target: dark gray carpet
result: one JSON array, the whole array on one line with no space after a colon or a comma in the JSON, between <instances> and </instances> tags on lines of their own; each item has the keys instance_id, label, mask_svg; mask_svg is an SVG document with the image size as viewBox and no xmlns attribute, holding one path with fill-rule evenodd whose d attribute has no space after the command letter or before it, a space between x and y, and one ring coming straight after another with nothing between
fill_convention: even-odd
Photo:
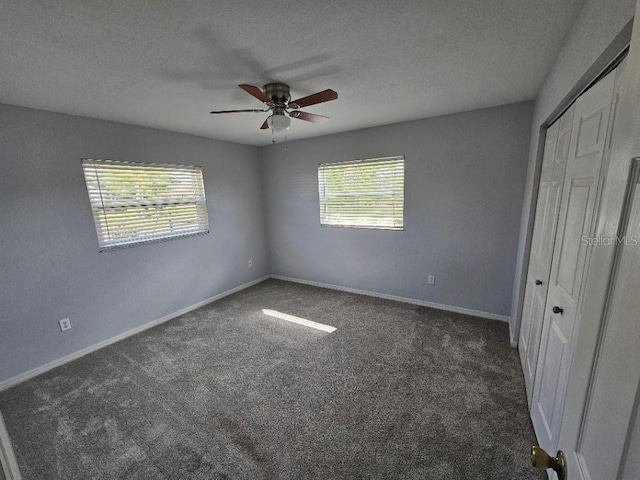
<instances>
[{"instance_id":1,"label":"dark gray carpet","mask_svg":"<svg viewBox=\"0 0 640 480\"><path fill-rule=\"evenodd\" d=\"M529 449L534 442L516 350L509 348L507 324L399 303L278 281L269 280L54 370L0 394L0 405L25 479L324 479L546 479L528 465ZM294 315L339 328L330 334L263 315L263 307Z\"/></svg>"}]
</instances>

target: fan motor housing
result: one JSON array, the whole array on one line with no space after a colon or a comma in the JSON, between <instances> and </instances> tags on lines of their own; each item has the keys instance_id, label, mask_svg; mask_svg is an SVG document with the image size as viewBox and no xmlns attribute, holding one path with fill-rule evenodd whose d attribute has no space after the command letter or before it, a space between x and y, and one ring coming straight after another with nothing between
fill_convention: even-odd
<instances>
[{"instance_id":1,"label":"fan motor housing","mask_svg":"<svg viewBox=\"0 0 640 480\"><path fill-rule=\"evenodd\" d=\"M288 85L281 83L268 83L263 88L265 95L269 97L273 101L276 106L280 106L285 107L291 98L290 93L290 88Z\"/></svg>"}]
</instances>

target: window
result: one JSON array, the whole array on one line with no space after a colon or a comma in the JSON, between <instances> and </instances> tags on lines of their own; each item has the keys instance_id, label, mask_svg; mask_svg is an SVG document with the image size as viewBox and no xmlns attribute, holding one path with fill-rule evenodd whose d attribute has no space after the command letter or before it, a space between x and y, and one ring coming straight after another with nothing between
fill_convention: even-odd
<instances>
[{"instance_id":1,"label":"window","mask_svg":"<svg viewBox=\"0 0 640 480\"><path fill-rule=\"evenodd\" d=\"M105 251L164 240L188 237L208 232L208 219L203 178L201 167L191 166L133 163L109 160L84 159L83 164L84 174L94 218L97 235L101 251Z\"/></svg>"},{"instance_id":2,"label":"window","mask_svg":"<svg viewBox=\"0 0 640 480\"><path fill-rule=\"evenodd\" d=\"M404 156L336 163L321 164L318 169L318 177L321 225L380 229L403 230L404 188Z\"/></svg>"}]
</instances>

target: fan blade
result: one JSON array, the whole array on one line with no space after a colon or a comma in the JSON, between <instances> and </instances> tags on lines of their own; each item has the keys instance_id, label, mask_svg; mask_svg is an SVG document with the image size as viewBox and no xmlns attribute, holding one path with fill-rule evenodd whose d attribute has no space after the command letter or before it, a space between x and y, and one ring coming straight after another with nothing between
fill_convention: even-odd
<instances>
[{"instance_id":1,"label":"fan blade","mask_svg":"<svg viewBox=\"0 0 640 480\"><path fill-rule=\"evenodd\" d=\"M296 108L291 105L293 104L297 105L298 108L302 108L308 106L316 104L334 100L338 98L338 93L330 89L310 95L291 102L289 104L291 108Z\"/></svg>"},{"instance_id":2,"label":"fan blade","mask_svg":"<svg viewBox=\"0 0 640 480\"><path fill-rule=\"evenodd\" d=\"M329 120L329 117L300 111L290 111L290 116L298 119L307 121L315 123L323 123Z\"/></svg>"},{"instance_id":3,"label":"fan blade","mask_svg":"<svg viewBox=\"0 0 640 480\"><path fill-rule=\"evenodd\" d=\"M261 126L260 129L267 129L269 128L268 121L268 117Z\"/></svg>"},{"instance_id":4,"label":"fan blade","mask_svg":"<svg viewBox=\"0 0 640 480\"><path fill-rule=\"evenodd\" d=\"M265 112L269 110L255 109L242 109L240 110L230 110L212 111L209 113L214 114L233 113L254 112Z\"/></svg>"},{"instance_id":5,"label":"fan blade","mask_svg":"<svg viewBox=\"0 0 640 480\"><path fill-rule=\"evenodd\" d=\"M242 84L238 86L245 91L259 100L265 103L270 103L271 99L265 95L265 93L258 87L246 84Z\"/></svg>"}]
</instances>

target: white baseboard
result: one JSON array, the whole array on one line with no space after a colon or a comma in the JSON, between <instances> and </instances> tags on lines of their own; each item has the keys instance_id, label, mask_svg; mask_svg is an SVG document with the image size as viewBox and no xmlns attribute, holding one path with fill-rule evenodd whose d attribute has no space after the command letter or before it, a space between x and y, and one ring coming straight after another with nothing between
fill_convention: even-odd
<instances>
[{"instance_id":1,"label":"white baseboard","mask_svg":"<svg viewBox=\"0 0 640 480\"><path fill-rule=\"evenodd\" d=\"M512 348L517 348L518 346L518 339L513 337L513 331L511 323L510 324L509 329L510 339L510 343Z\"/></svg>"},{"instance_id":2,"label":"white baseboard","mask_svg":"<svg viewBox=\"0 0 640 480\"><path fill-rule=\"evenodd\" d=\"M0 382L0 391L4 390L64 364L119 341L158 325L227 296L267 280L271 276L267 275L236 287L162 317L85 348L55 360L46 364L27 371L6 380Z\"/></svg>"},{"instance_id":3,"label":"white baseboard","mask_svg":"<svg viewBox=\"0 0 640 480\"><path fill-rule=\"evenodd\" d=\"M232 294L250 287L271 278L352 293L380 298L406 303L488 319L509 322L509 317L492 313L420 300L330 284L277 275L268 275L236 287L167 315L70 354L0 382L0 392L20 383L95 351L146 330Z\"/></svg>"},{"instance_id":4,"label":"white baseboard","mask_svg":"<svg viewBox=\"0 0 640 480\"><path fill-rule=\"evenodd\" d=\"M511 321L509 316L508 316L459 307L416 299L386 294L325 283L306 280L278 275L270 275L271 278L314 286L374 297L397 301L446 311L454 312L482 318L507 322Z\"/></svg>"},{"instance_id":5,"label":"white baseboard","mask_svg":"<svg viewBox=\"0 0 640 480\"><path fill-rule=\"evenodd\" d=\"M5 480L21 480L21 476L9 437L2 415L0 413L0 471L3 471Z\"/></svg>"}]
</instances>

